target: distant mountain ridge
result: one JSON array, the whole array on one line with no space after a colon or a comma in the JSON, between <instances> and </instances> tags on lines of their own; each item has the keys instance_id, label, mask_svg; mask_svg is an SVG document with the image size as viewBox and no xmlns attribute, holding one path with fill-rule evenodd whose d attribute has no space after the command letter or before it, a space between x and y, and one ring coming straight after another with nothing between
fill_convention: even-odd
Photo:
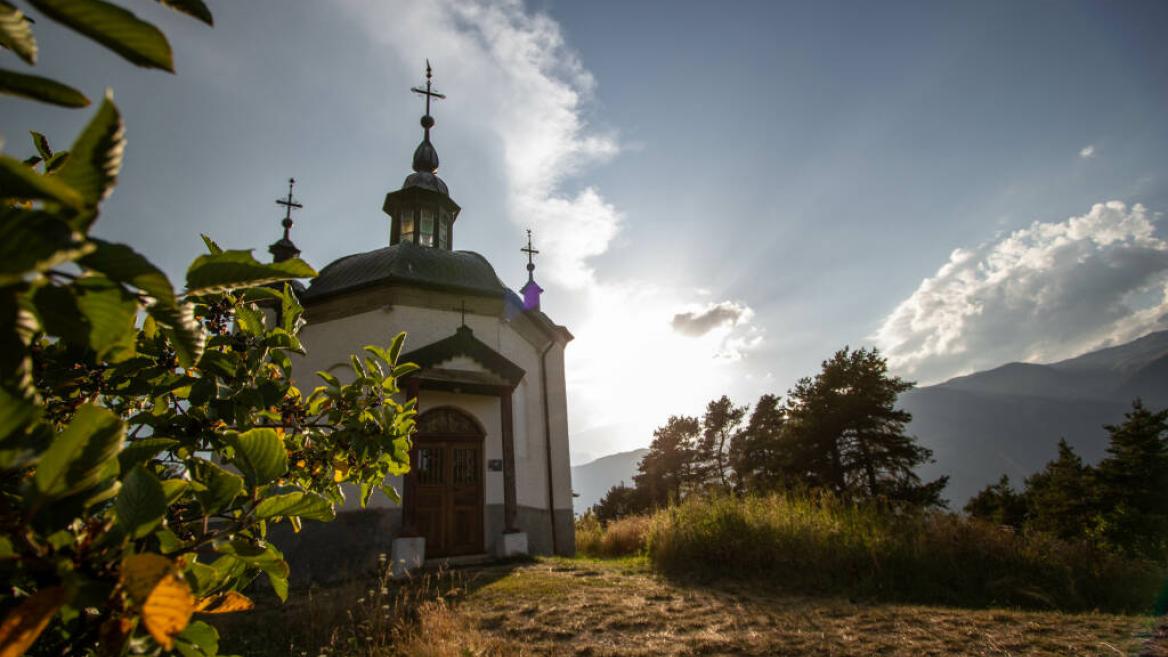
<instances>
[{"instance_id":1,"label":"distant mountain ridge","mask_svg":"<svg viewBox=\"0 0 1168 657\"><path fill-rule=\"evenodd\" d=\"M609 455L572 468L572 487L577 496L574 500L574 509L576 513L581 513L597 503L611 487L623 482L631 486L641 460L649 450L645 448Z\"/></svg>"},{"instance_id":2,"label":"distant mountain ridge","mask_svg":"<svg viewBox=\"0 0 1168 657\"><path fill-rule=\"evenodd\" d=\"M1057 441L1064 437L1087 462L1096 462L1104 456L1108 438L1103 425L1120 423L1134 398L1140 397L1152 409L1168 408L1168 330L1155 332L1121 345L1098 350L1051 364L1012 363L905 392L898 404L914 415L908 430L933 451L935 462L922 467L919 474L926 480L947 474L951 479L943 494L953 510L959 510L973 494L1006 473L1016 486L1055 457ZM579 513L596 503L610 487L622 481L630 484L646 449L611 455L573 469L573 488L579 495L574 506Z\"/></svg>"},{"instance_id":3,"label":"distant mountain ridge","mask_svg":"<svg viewBox=\"0 0 1168 657\"><path fill-rule=\"evenodd\" d=\"M906 392L899 403L914 416L909 430L934 451L935 462L920 469L922 477L951 476L944 495L951 501L951 508L958 509L977 491L1006 473L1019 487L1025 477L1043 467L1055 454L1057 441L1063 437L1090 463L1103 458L1108 441L1104 425L1119 423L1137 396L1153 409L1168 406L1168 331L1158 331L1132 341L1051 364L1013 363Z\"/></svg>"}]
</instances>

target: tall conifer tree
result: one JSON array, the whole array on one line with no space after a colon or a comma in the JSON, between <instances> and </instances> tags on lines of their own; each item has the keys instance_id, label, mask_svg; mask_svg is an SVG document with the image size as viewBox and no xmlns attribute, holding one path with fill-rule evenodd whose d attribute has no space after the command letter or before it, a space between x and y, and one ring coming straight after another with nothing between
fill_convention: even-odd
<instances>
[{"instance_id":1,"label":"tall conifer tree","mask_svg":"<svg viewBox=\"0 0 1168 657\"><path fill-rule=\"evenodd\" d=\"M1103 532L1105 538L1112 544L1130 553L1157 559L1168 559L1168 409L1152 413L1137 398L1121 425L1106 427L1110 434L1108 456L1098 466L1101 507L1105 510Z\"/></svg>"},{"instance_id":2,"label":"tall conifer tree","mask_svg":"<svg viewBox=\"0 0 1168 657\"><path fill-rule=\"evenodd\" d=\"M913 437L904 433L911 414L895 406L898 395L912 388L914 384L889 374L886 361L875 349L851 350L845 347L823 363L819 375L800 380L788 396L787 421L794 470L802 475L811 486L829 489L847 498L884 499L925 506L942 504L940 494L947 481L945 477L923 484L913 470L931 459L931 450L918 445Z\"/></svg>"}]
</instances>

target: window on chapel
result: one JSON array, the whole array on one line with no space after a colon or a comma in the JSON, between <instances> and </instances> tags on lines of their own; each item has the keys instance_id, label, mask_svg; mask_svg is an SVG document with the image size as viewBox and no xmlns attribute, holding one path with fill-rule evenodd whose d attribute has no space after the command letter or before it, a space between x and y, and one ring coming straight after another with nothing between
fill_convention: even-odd
<instances>
[{"instance_id":1,"label":"window on chapel","mask_svg":"<svg viewBox=\"0 0 1168 657\"><path fill-rule=\"evenodd\" d=\"M414 223L412 211L406 211L402 213L401 222L400 242L414 242Z\"/></svg>"},{"instance_id":2,"label":"window on chapel","mask_svg":"<svg viewBox=\"0 0 1168 657\"><path fill-rule=\"evenodd\" d=\"M422 208L420 222L420 238L419 243L424 246L434 246L434 217L433 210L428 208Z\"/></svg>"}]
</instances>

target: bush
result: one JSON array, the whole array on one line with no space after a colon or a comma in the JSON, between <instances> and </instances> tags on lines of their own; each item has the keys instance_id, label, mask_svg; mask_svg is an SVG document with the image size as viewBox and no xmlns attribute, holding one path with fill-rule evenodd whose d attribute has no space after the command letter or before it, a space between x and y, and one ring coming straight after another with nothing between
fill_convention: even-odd
<instances>
[{"instance_id":1,"label":"bush","mask_svg":"<svg viewBox=\"0 0 1168 657\"><path fill-rule=\"evenodd\" d=\"M576 523L576 541L577 552L585 556L609 558L641 554L645 552L651 520L650 516L630 516L602 525L594 514L589 513L581 517Z\"/></svg>"},{"instance_id":2,"label":"bush","mask_svg":"<svg viewBox=\"0 0 1168 657\"><path fill-rule=\"evenodd\" d=\"M761 578L795 592L845 594L889 600L973 606L1012 606L1074 610L1144 611L1150 609L1168 570L1150 562L1126 559L1086 543L1065 541L1040 533L1019 534L988 523L937 512L904 514L869 506L846 504L834 498L789 494L764 497L693 499L657 513L650 519L647 549L654 566L667 574Z\"/></svg>"}]
</instances>

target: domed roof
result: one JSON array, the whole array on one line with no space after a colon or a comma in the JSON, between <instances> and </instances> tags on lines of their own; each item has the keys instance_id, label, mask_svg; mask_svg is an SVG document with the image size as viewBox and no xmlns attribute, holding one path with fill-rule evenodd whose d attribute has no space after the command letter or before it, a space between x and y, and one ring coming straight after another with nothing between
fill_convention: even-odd
<instances>
[{"instance_id":1,"label":"domed roof","mask_svg":"<svg viewBox=\"0 0 1168 657\"><path fill-rule=\"evenodd\" d=\"M413 187L425 189L443 194L449 196L448 188L445 182L434 173L423 171L415 171L406 178L402 185L402 190Z\"/></svg>"},{"instance_id":2,"label":"domed roof","mask_svg":"<svg viewBox=\"0 0 1168 657\"><path fill-rule=\"evenodd\" d=\"M489 262L480 254L468 251L451 251L418 245L411 242L403 242L388 247L340 258L322 269L317 277L312 280L303 300L310 302L325 297L382 283L394 283L487 296L505 296L510 291L500 280Z\"/></svg>"},{"instance_id":3,"label":"domed roof","mask_svg":"<svg viewBox=\"0 0 1168 657\"><path fill-rule=\"evenodd\" d=\"M439 159L435 148L429 139L428 129L423 140L417 147L413 155L412 167L415 172L428 172L432 173L436 172L439 166Z\"/></svg>"}]
</instances>

